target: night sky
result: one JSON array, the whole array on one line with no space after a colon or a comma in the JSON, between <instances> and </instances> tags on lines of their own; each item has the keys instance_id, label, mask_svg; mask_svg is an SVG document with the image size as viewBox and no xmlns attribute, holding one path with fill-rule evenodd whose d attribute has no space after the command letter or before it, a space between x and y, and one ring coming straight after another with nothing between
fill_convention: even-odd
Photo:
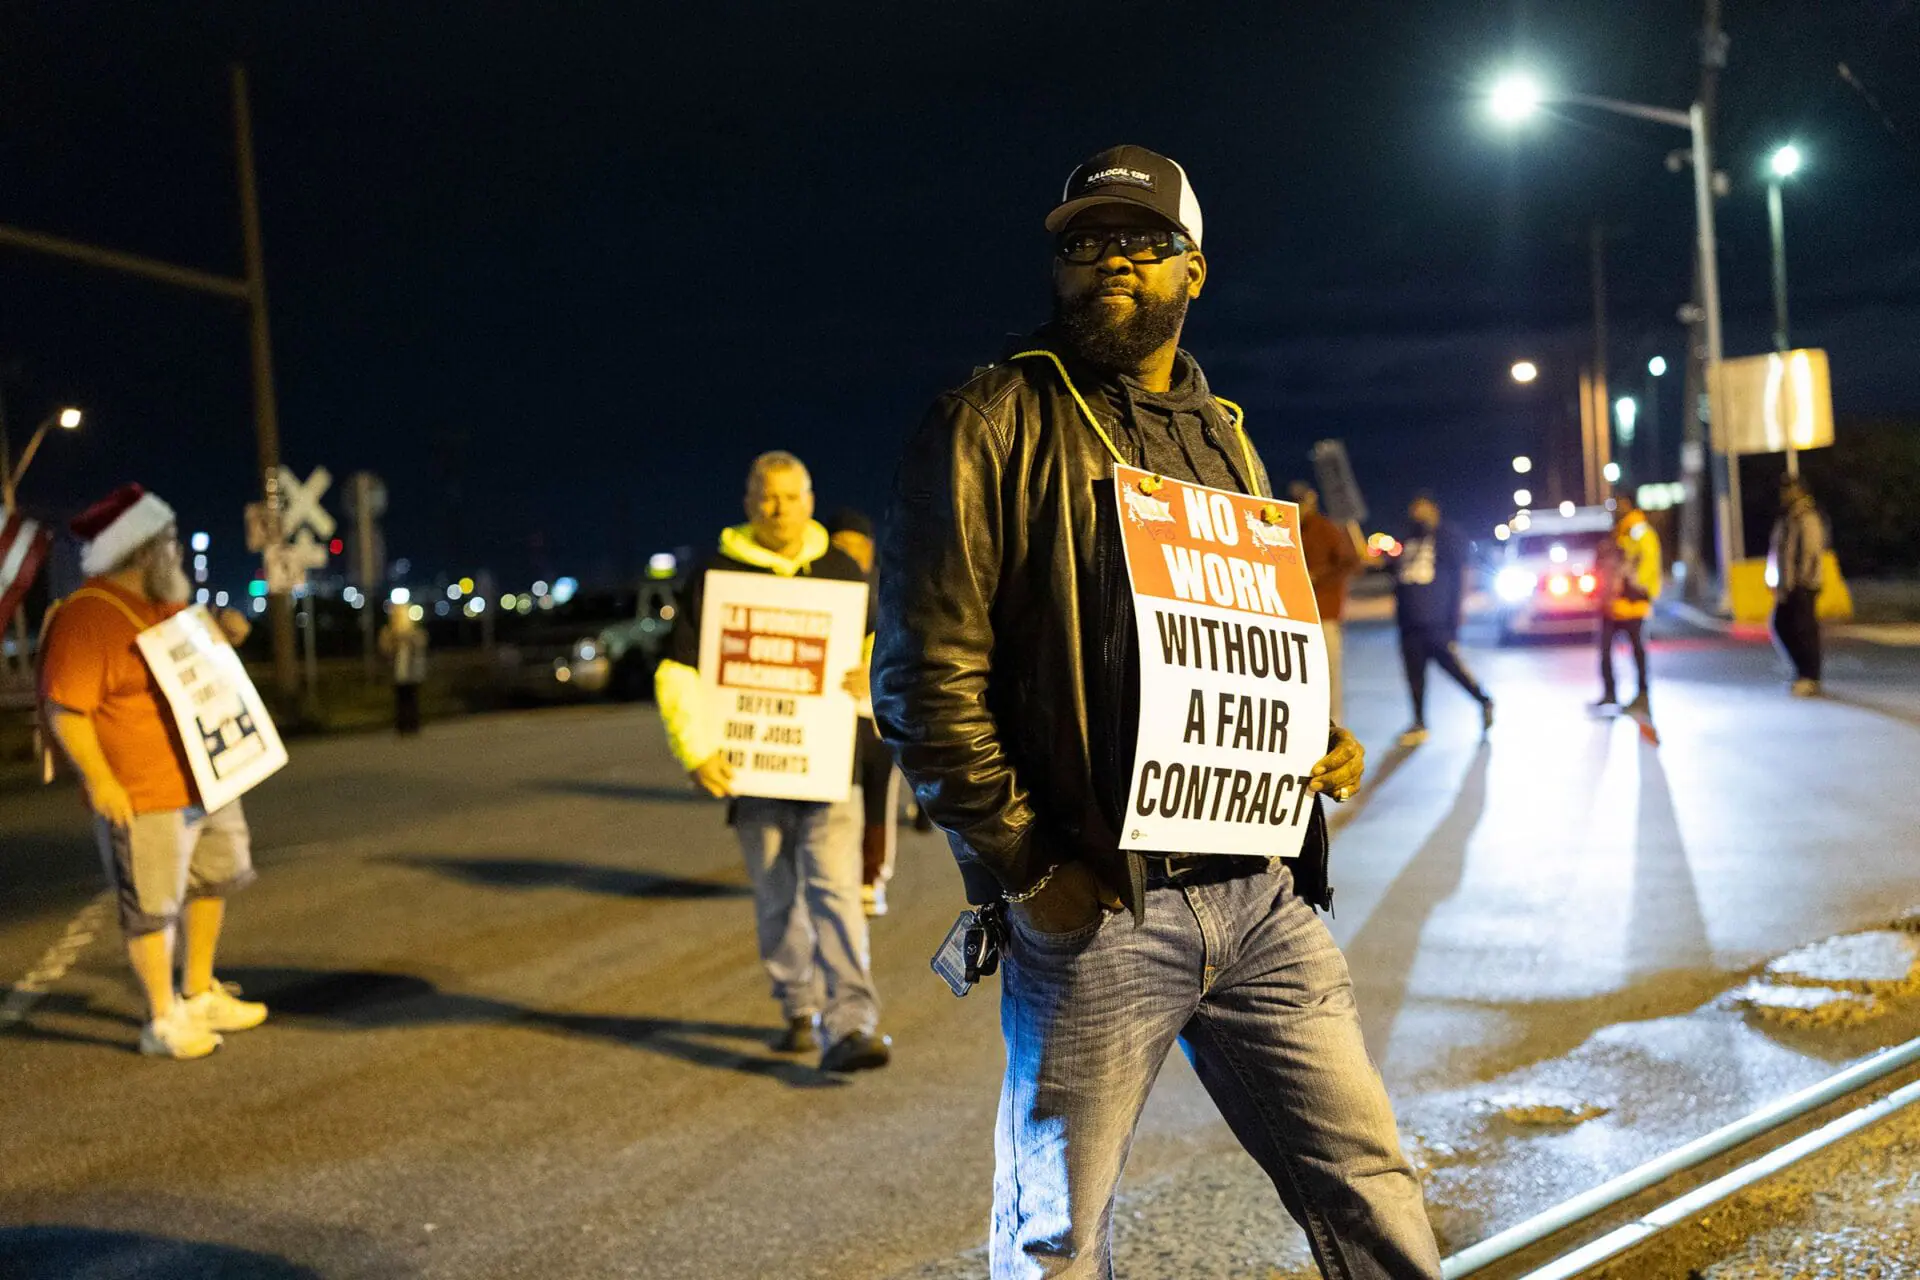
<instances>
[{"instance_id":1,"label":"night sky","mask_svg":"<svg viewBox=\"0 0 1920 1280\"><path fill-rule=\"evenodd\" d=\"M1676 0L1595 3L951 3L121 4L0 2L0 221L237 275L241 268L226 65L243 58L251 71L285 461L382 473L390 486L389 551L430 570L500 569L503 588L537 575L607 576L737 519L745 463L762 449L790 447L812 464L822 505L882 506L900 442L931 398L1046 316L1048 243L1039 223L1073 164L1104 145L1137 141L1182 161L1205 208L1212 279L1186 334L1218 392L1241 402L1276 478L1302 473L1312 440L1343 436L1380 524L1424 485L1477 532L1504 513L1513 451L1535 452L1590 340L1586 227L1608 224L1615 389L1640 390L1647 355L1673 360L1661 415L1676 440L1692 228L1691 178L1662 165L1683 132L1569 108L1509 134L1487 120L1481 95L1500 68L1521 62L1566 88L1684 108L1697 82L1696 6ZM1731 47L1717 146L1734 188L1719 206L1729 355L1767 350L1770 319L1763 157L1789 139L1809 156L1787 197L1795 343L1830 348L1840 413L1920 412L1920 9L1910 0L1726 0ZM127 478L145 481L216 538L216 568L236 577L241 505L257 494L244 317L237 305L0 248L0 371L15 442L55 403L84 404L85 430L49 441L23 490L28 507L60 515ZM1541 385L1517 389L1505 371L1521 355L1543 365ZM1878 100L1878 111L1835 73L1842 61Z\"/></svg>"}]
</instances>

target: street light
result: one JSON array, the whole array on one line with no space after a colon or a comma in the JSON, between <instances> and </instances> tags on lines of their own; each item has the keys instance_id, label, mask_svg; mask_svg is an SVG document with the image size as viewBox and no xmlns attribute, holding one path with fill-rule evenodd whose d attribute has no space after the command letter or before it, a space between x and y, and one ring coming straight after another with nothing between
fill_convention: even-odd
<instances>
[{"instance_id":1,"label":"street light","mask_svg":"<svg viewBox=\"0 0 1920 1280\"><path fill-rule=\"evenodd\" d=\"M1496 82L1490 94L1490 109L1495 118L1507 123L1516 123L1531 116L1540 106L1543 96L1540 84L1533 76L1523 73L1509 73Z\"/></svg>"},{"instance_id":2,"label":"street light","mask_svg":"<svg viewBox=\"0 0 1920 1280\"><path fill-rule=\"evenodd\" d=\"M1798 170L1802 161L1802 155L1796 146L1789 144L1776 149L1770 161L1770 169L1775 176L1783 179L1793 176Z\"/></svg>"},{"instance_id":3,"label":"street light","mask_svg":"<svg viewBox=\"0 0 1920 1280\"><path fill-rule=\"evenodd\" d=\"M1647 370L1650 376L1657 378L1665 375L1668 369L1668 363L1663 356L1656 355L1648 361Z\"/></svg>"},{"instance_id":4,"label":"street light","mask_svg":"<svg viewBox=\"0 0 1920 1280\"><path fill-rule=\"evenodd\" d=\"M79 408L69 406L55 411L39 423L16 464L10 463L3 423L0 423L0 496L9 512L15 507L18 486L50 429L56 425L67 430L78 429L84 416Z\"/></svg>"},{"instance_id":5,"label":"street light","mask_svg":"<svg viewBox=\"0 0 1920 1280\"><path fill-rule=\"evenodd\" d=\"M1695 188L1696 242L1704 326L1707 385L1712 386L1713 371L1723 358L1722 328L1713 204L1713 174L1704 105L1696 100L1686 112L1584 94L1545 91L1536 79L1521 72L1503 76L1492 88L1489 104L1496 118L1515 125L1535 114L1541 104L1548 100L1586 106L1687 130L1690 135ZM1738 471L1729 458L1712 472L1716 503L1720 508L1719 568L1722 583L1727 583L1732 562L1744 556Z\"/></svg>"},{"instance_id":6,"label":"street light","mask_svg":"<svg viewBox=\"0 0 1920 1280\"><path fill-rule=\"evenodd\" d=\"M1528 508L1532 504L1533 496L1529 489L1522 488L1515 491L1513 496L1516 507L1522 509Z\"/></svg>"},{"instance_id":7,"label":"street light","mask_svg":"<svg viewBox=\"0 0 1920 1280\"><path fill-rule=\"evenodd\" d=\"M1602 470L1607 483L1618 483L1622 473L1618 462L1609 461Z\"/></svg>"},{"instance_id":8,"label":"street light","mask_svg":"<svg viewBox=\"0 0 1920 1280\"><path fill-rule=\"evenodd\" d=\"M1522 360L1513 364L1510 371L1512 379L1517 383L1525 385L1533 382L1537 379L1539 371L1536 365L1530 361Z\"/></svg>"},{"instance_id":9,"label":"street light","mask_svg":"<svg viewBox=\"0 0 1920 1280\"><path fill-rule=\"evenodd\" d=\"M1533 464L1531 458L1526 456L1517 456L1512 461L1512 470L1518 474L1526 474L1530 472Z\"/></svg>"},{"instance_id":10,"label":"street light","mask_svg":"<svg viewBox=\"0 0 1920 1280\"><path fill-rule=\"evenodd\" d=\"M1630 396L1622 396L1615 403L1614 409L1618 423L1618 434L1623 445L1631 445L1635 437L1639 406L1637 400Z\"/></svg>"}]
</instances>

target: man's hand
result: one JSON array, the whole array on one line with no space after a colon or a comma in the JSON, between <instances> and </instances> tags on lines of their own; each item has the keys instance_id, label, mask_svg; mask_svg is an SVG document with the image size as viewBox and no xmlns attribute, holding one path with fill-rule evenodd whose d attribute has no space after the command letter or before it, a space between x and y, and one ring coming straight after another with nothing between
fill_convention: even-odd
<instances>
[{"instance_id":1,"label":"man's hand","mask_svg":"<svg viewBox=\"0 0 1920 1280\"><path fill-rule=\"evenodd\" d=\"M714 797L721 798L731 796L734 768L721 752L716 752L689 774L695 785Z\"/></svg>"},{"instance_id":2,"label":"man's hand","mask_svg":"<svg viewBox=\"0 0 1920 1280\"><path fill-rule=\"evenodd\" d=\"M244 643L251 630L251 625L239 611L229 608L219 611L216 618L220 628L232 646L237 647Z\"/></svg>"},{"instance_id":3,"label":"man's hand","mask_svg":"<svg viewBox=\"0 0 1920 1280\"><path fill-rule=\"evenodd\" d=\"M88 802L91 808L111 825L120 828L130 827L134 816L134 811L130 797L125 789L117 780L109 776L87 781Z\"/></svg>"},{"instance_id":4,"label":"man's hand","mask_svg":"<svg viewBox=\"0 0 1920 1280\"><path fill-rule=\"evenodd\" d=\"M1047 882L1033 897L1009 906L1035 933L1062 934L1071 933L1099 920L1103 911L1124 909L1125 903L1102 884L1087 865L1077 860L1060 864Z\"/></svg>"},{"instance_id":5,"label":"man's hand","mask_svg":"<svg viewBox=\"0 0 1920 1280\"><path fill-rule=\"evenodd\" d=\"M868 666L864 664L847 672L842 688L859 702L867 702L871 700L870 673Z\"/></svg>"},{"instance_id":6,"label":"man's hand","mask_svg":"<svg viewBox=\"0 0 1920 1280\"><path fill-rule=\"evenodd\" d=\"M1365 749L1349 730L1337 726L1331 733L1328 753L1312 768L1310 790L1327 794L1337 801L1346 801L1358 790L1365 768Z\"/></svg>"}]
</instances>

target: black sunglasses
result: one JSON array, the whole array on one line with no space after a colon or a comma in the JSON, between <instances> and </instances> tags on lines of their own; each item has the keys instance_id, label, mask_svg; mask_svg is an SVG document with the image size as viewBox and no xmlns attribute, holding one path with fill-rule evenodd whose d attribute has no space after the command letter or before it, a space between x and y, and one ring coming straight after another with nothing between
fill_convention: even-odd
<instances>
[{"instance_id":1,"label":"black sunglasses","mask_svg":"<svg viewBox=\"0 0 1920 1280\"><path fill-rule=\"evenodd\" d=\"M1110 246L1117 246L1120 254L1133 263L1159 262L1189 251L1195 246L1184 235L1171 229L1147 227L1103 228L1068 230L1060 234L1056 241L1055 252L1060 259L1073 265L1090 265L1105 257Z\"/></svg>"}]
</instances>

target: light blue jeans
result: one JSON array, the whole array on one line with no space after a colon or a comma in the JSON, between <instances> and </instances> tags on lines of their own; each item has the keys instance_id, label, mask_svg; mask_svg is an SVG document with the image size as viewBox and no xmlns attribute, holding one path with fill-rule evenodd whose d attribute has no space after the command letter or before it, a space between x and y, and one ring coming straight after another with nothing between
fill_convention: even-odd
<instances>
[{"instance_id":1,"label":"light blue jeans","mask_svg":"<svg viewBox=\"0 0 1920 1280\"><path fill-rule=\"evenodd\" d=\"M1333 1280L1438 1280L1439 1260L1420 1187L1401 1150L1389 1099L1364 1046L1346 961L1313 909L1295 895L1285 864L1255 862L1254 873L1211 883L1193 882L1191 871L1151 877L1143 923L1122 912L1068 935L1041 935L1015 916L1003 961L1002 1021L1008 1063L996 1128L996 1175L990 1252L992 1280L1093 1279L1112 1276L1110 1229L1115 1192L1147 1094L1176 1038L1237 1138L1273 1181L1287 1210L1305 1231L1322 1273Z\"/></svg>"},{"instance_id":2,"label":"light blue jeans","mask_svg":"<svg viewBox=\"0 0 1920 1280\"><path fill-rule=\"evenodd\" d=\"M735 801L734 823L754 892L758 948L776 1000L788 1019L818 1014L829 1041L876 1029L880 1009L870 973L868 928L861 896L863 803L857 786L849 799L834 804L746 797Z\"/></svg>"}]
</instances>

